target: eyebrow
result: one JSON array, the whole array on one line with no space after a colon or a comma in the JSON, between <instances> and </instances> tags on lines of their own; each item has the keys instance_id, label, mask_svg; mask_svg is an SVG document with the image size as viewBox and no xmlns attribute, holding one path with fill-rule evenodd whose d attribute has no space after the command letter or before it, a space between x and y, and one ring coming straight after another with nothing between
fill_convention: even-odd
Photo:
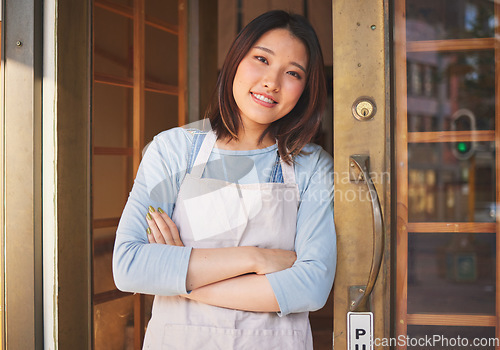
<instances>
[{"instance_id":1,"label":"eyebrow","mask_svg":"<svg viewBox=\"0 0 500 350\"><path fill-rule=\"evenodd\" d=\"M275 52L272 50L268 48L260 46L256 46L253 48L259 49L268 53L272 55L275 55ZM306 69L303 66L296 62L293 61L289 63L297 67L303 71L305 73L306 73Z\"/></svg>"}]
</instances>

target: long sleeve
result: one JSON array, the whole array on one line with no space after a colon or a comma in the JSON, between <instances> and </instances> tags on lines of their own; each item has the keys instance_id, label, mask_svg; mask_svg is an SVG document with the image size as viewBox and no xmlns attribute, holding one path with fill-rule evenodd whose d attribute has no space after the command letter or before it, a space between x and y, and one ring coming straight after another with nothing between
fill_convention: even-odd
<instances>
[{"instance_id":1,"label":"long sleeve","mask_svg":"<svg viewBox=\"0 0 500 350\"><path fill-rule=\"evenodd\" d=\"M295 264L289 269L266 275L274 292L280 308L279 315L283 316L292 313L307 311L314 311L324 306L331 290L335 274L336 264L336 238L333 214L333 192L334 180L332 159L326 152L320 149L308 156L306 161L301 165L301 156L297 159L296 174L300 183L304 186L301 192L301 201L298 212L297 221L297 230L295 246L297 257ZM311 176L311 169L314 169Z\"/></svg>"},{"instance_id":2,"label":"long sleeve","mask_svg":"<svg viewBox=\"0 0 500 350\"><path fill-rule=\"evenodd\" d=\"M156 207L162 207L171 217L180 182L185 174L189 156L190 142L185 131L177 128L165 132L157 136L148 147L140 166L132 189L125 207L117 230L113 258L113 273L116 286L123 291L162 295L177 295L186 293L186 278L191 248L164 245L160 244L149 244L146 232L147 224L145 218L149 205Z\"/></svg>"}]
</instances>

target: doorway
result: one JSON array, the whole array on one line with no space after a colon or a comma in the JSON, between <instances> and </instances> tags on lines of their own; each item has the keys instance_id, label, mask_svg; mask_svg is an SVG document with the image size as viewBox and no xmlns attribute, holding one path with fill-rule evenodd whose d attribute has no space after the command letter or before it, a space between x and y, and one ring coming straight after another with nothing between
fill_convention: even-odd
<instances>
[{"instance_id":1,"label":"doorway","mask_svg":"<svg viewBox=\"0 0 500 350\"><path fill-rule=\"evenodd\" d=\"M242 27L259 14L272 9L290 10L308 17L318 33L324 53L326 70L331 86L332 62L331 2L309 0L255 1L214 0L209 1L167 0L94 0L93 39L92 195L93 211L93 308L94 322L93 343L95 349L141 349L145 329L150 316L152 296L134 295L118 291L113 282L111 264L114 235L122 209L128 197L144 146L160 131L201 119L211 96L222 60L231 42ZM317 349L331 349L333 317L332 297L322 310L310 315ZM329 108L325 115L322 131L317 140L327 151L332 152L332 92L330 88L329 95Z\"/></svg>"}]
</instances>

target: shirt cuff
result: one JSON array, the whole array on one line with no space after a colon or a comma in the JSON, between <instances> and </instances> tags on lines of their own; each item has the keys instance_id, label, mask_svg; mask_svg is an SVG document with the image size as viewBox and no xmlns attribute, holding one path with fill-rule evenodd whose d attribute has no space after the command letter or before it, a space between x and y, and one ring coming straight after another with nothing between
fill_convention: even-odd
<instances>
[{"instance_id":1,"label":"shirt cuff","mask_svg":"<svg viewBox=\"0 0 500 350\"><path fill-rule=\"evenodd\" d=\"M272 273L265 275L267 278L271 286L280 309L277 313L280 317L288 315L290 311L286 298L283 286L281 285L279 275L281 271ZM283 279L281 277L281 282Z\"/></svg>"},{"instance_id":2,"label":"shirt cuff","mask_svg":"<svg viewBox=\"0 0 500 350\"><path fill-rule=\"evenodd\" d=\"M186 287L187 275L190 257L192 251L192 247L182 247L182 251L181 256L179 262L179 271L177 285L177 289L180 293L178 294L189 294L191 291L188 292Z\"/></svg>"}]
</instances>

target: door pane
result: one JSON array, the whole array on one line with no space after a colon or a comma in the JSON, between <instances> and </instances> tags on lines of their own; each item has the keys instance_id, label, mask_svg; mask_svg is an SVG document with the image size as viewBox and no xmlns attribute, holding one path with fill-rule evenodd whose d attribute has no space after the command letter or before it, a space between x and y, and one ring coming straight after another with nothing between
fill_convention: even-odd
<instances>
[{"instance_id":1,"label":"door pane","mask_svg":"<svg viewBox=\"0 0 500 350\"><path fill-rule=\"evenodd\" d=\"M408 313L429 313L444 314L448 313L461 314L495 314L495 261L496 257L495 246L495 235L491 233L410 233L408 244Z\"/></svg>"},{"instance_id":2,"label":"door pane","mask_svg":"<svg viewBox=\"0 0 500 350\"><path fill-rule=\"evenodd\" d=\"M446 143L412 143L408 145L408 160L409 164L408 181L408 216L410 222L494 222L496 218L495 177L495 142L472 142L464 146L474 148L461 160L460 142L448 142Z\"/></svg>"},{"instance_id":3,"label":"door pane","mask_svg":"<svg viewBox=\"0 0 500 350\"><path fill-rule=\"evenodd\" d=\"M495 126L495 59L494 50L485 50L481 51L447 52L409 52L407 56L408 78L408 132L441 131L494 130Z\"/></svg>"},{"instance_id":4,"label":"door pane","mask_svg":"<svg viewBox=\"0 0 500 350\"><path fill-rule=\"evenodd\" d=\"M494 2L489 0L420 0L418 1L407 1L407 40L431 40L454 39L479 38L494 37Z\"/></svg>"}]
</instances>

